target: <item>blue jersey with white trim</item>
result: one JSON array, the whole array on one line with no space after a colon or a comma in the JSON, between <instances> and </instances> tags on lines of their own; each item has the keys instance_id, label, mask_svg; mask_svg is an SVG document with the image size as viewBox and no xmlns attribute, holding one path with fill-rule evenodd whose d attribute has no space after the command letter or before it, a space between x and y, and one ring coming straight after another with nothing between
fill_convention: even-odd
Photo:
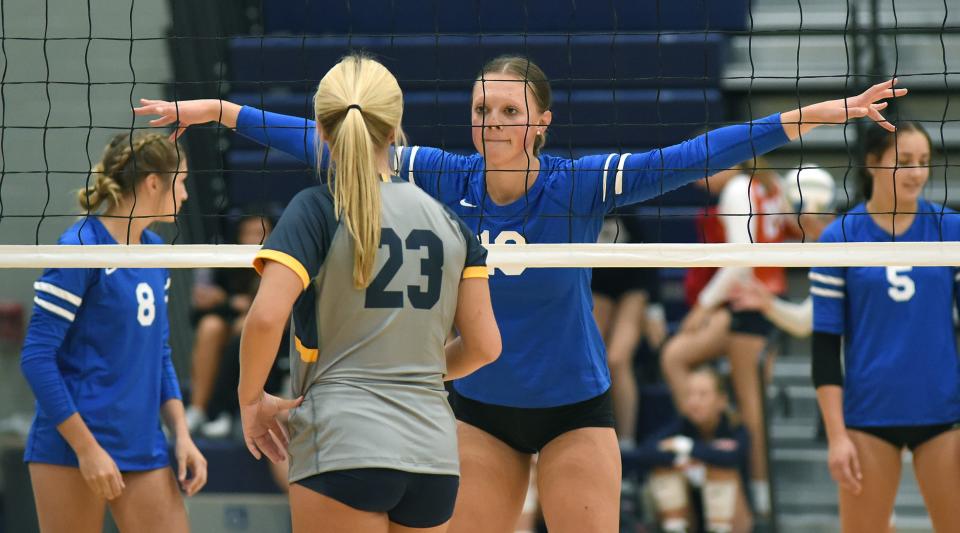
<instances>
[{"instance_id":1,"label":"blue jersey with white trim","mask_svg":"<svg viewBox=\"0 0 960 533\"><path fill-rule=\"evenodd\" d=\"M788 143L778 114L748 124L728 126L671 147L638 154L601 154L574 160L544 155L539 156L540 172L523 197L508 205L496 205L486 194L483 159L480 155L462 156L427 147L408 147L397 154L397 175L411 181L454 211L485 244L596 243L605 215L618 206L641 202ZM567 268L491 268L490 286L494 310L504 343L500 359L454 384L459 393L474 400L504 406L534 408L551 407L579 402L602 394L610 385L604 346L592 315L591 270ZM303 120L244 107L239 114L236 131L258 142L274 147L309 163L316 164L315 126L309 121L305 137Z\"/></svg>"},{"instance_id":2,"label":"blue jersey with white trim","mask_svg":"<svg viewBox=\"0 0 960 533\"><path fill-rule=\"evenodd\" d=\"M907 426L951 423L960 420L960 365L953 324L953 310L957 294L958 269L954 267L815 267L809 273L814 307L814 331L844 336L844 418L849 426ZM921 199L918 204L918 213L909 228L895 239L904 242L935 242L960 240L960 214ZM821 237L821 242L878 242L891 240L891 235L877 225L867 212L863 203L829 225Z\"/></svg>"},{"instance_id":3,"label":"blue jersey with white trim","mask_svg":"<svg viewBox=\"0 0 960 533\"><path fill-rule=\"evenodd\" d=\"M127 269L53 268L45 270L35 285L34 309L22 351L22 369L36 397L36 412L26 445L25 461L77 466L77 457L56 427L74 413L79 414L98 442L114 460L121 471L151 470L169 465L166 441L160 426L160 406L168 400L180 397L180 390L170 357L169 334L166 300L170 282L167 270L160 268ZM59 244L118 244L96 217L79 220L59 238ZM141 237L142 244L160 244L163 240L153 232L145 231Z\"/></svg>"}]
</instances>

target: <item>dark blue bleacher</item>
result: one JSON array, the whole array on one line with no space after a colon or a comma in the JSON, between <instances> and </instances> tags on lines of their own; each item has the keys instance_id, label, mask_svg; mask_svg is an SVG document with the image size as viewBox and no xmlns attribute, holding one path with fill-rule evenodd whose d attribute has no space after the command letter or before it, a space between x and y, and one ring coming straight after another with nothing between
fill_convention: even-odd
<instances>
[{"instance_id":1,"label":"dark blue bleacher","mask_svg":"<svg viewBox=\"0 0 960 533\"><path fill-rule=\"evenodd\" d=\"M483 64L498 55L522 53L535 61L560 88L584 87L668 88L718 87L726 40L719 34L675 35L608 35L453 35L421 36L411 35L354 37L342 36L279 36L233 38L229 45L230 79L243 90L259 90L259 80L270 80L263 88L269 90L285 85L297 91L312 90L319 78L350 51L363 50L384 63L398 79L403 90L448 88L469 89Z\"/></svg>"},{"instance_id":2,"label":"dark blue bleacher","mask_svg":"<svg viewBox=\"0 0 960 533\"><path fill-rule=\"evenodd\" d=\"M495 33L608 32L734 30L745 30L748 0L620 0L587 2L571 0L334 0L308 0L295 2L263 2L264 33L371 34Z\"/></svg>"}]
</instances>

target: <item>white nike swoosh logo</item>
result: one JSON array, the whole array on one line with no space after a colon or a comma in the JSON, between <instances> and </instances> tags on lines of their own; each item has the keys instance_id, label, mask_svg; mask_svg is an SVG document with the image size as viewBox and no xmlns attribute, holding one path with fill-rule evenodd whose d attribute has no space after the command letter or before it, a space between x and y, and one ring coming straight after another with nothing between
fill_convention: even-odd
<instances>
[{"instance_id":1,"label":"white nike swoosh logo","mask_svg":"<svg viewBox=\"0 0 960 533\"><path fill-rule=\"evenodd\" d=\"M472 208L478 207L475 205L470 203L465 199L461 199L460 201L460 205L465 207Z\"/></svg>"},{"instance_id":2,"label":"white nike swoosh logo","mask_svg":"<svg viewBox=\"0 0 960 533\"><path fill-rule=\"evenodd\" d=\"M116 268L105 268L105 273L106 275L110 275L118 269Z\"/></svg>"}]
</instances>

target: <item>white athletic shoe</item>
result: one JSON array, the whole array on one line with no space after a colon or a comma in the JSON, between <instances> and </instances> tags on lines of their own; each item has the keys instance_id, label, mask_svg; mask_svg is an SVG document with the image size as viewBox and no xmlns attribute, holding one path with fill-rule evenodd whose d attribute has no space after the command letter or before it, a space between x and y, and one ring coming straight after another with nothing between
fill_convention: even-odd
<instances>
[{"instance_id":1,"label":"white athletic shoe","mask_svg":"<svg viewBox=\"0 0 960 533\"><path fill-rule=\"evenodd\" d=\"M205 437L210 438L224 438L230 435L232 427L232 417L229 413L223 412L215 419L202 425L199 432Z\"/></svg>"},{"instance_id":2,"label":"white athletic shoe","mask_svg":"<svg viewBox=\"0 0 960 533\"><path fill-rule=\"evenodd\" d=\"M751 482L752 494L754 499L755 511L760 515L765 517L769 515L771 510L770 495L770 489L768 481L764 480L752 480Z\"/></svg>"},{"instance_id":3,"label":"white athletic shoe","mask_svg":"<svg viewBox=\"0 0 960 533\"><path fill-rule=\"evenodd\" d=\"M192 435L199 430L201 426L207 422L207 416L203 410L191 405L185 409L185 417L188 430Z\"/></svg>"}]
</instances>

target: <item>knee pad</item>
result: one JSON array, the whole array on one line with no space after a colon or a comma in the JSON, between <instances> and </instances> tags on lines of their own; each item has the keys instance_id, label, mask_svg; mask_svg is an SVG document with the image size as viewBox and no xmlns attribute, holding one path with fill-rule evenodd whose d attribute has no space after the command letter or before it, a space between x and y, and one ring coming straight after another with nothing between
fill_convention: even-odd
<instances>
[{"instance_id":1,"label":"knee pad","mask_svg":"<svg viewBox=\"0 0 960 533\"><path fill-rule=\"evenodd\" d=\"M657 505L662 512L667 512L685 509L688 505L688 496L687 485L683 475L678 472L672 472L661 474L654 474L650 479L650 487L655 501Z\"/></svg>"},{"instance_id":2,"label":"knee pad","mask_svg":"<svg viewBox=\"0 0 960 533\"><path fill-rule=\"evenodd\" d=\"M712 531L723 531L716 528L727 526L727 532L734 517L737 500L737 482L733 480L708 480L704 486L703 495L705 512L708 524Z\"/></svg>"}]
</instances>

